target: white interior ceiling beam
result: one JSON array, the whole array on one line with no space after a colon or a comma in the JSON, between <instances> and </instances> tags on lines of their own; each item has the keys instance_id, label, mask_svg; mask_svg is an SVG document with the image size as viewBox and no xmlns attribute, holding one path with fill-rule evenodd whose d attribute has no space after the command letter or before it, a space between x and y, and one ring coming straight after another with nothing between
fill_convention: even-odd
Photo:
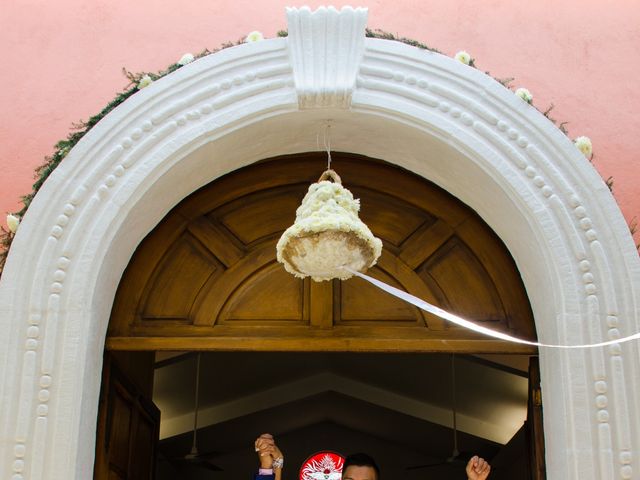
<instances>
[{"instance_id":1,"label":"white interior ceiling beam","mask_svg":"<svg viewBox=\"0 0 640 480\"><path fill-rule=\"evenodd\" d=\"M452 411L372 385L328 372L324 372L219 404L208 406L198 412L198 427L201 428L237 418L323 393L331 391L426 421L447 427L452 428ZM509 405L497 405L505 414L500 416L500 422L490 421L486 418L479 418L457 412L457 426L460 431L505 445L521 426L526 416L526 408ZM162 419L160 433L162 439L191 431L193 427L193 412L181 415Z\"/></svg>"}]
</instances>

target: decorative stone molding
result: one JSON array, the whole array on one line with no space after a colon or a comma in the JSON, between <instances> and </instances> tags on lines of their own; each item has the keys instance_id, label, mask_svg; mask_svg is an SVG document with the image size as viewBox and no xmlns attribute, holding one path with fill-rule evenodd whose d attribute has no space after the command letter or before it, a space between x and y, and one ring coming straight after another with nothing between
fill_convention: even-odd
<instances>
[{"instance_id":1,"label":"decorative stone molding","mask_svg":"<svg viewBox=\"0 0 640 480\"><path fill-rule=\"evenodd\" d=\"M332 7L322 7L313 12L308 7L298 8L287 8L289 49L292 64L296 65L294 76L300 108L338 107L348 108L351 101L351 95L355 85L356 73L364 50L364 39L368 10L363 8L344 7L339 11Z\"/></svg>"},{"instance_id":2,"label":"decorative stone molding","mask_svg":"<svg viewBox=\"0 0 640 480\"><path fill-rule=\"evenodd\" d=\"M84 479L92 477L96 418L104 337L117 284L136 246L176 203L201 186L222 175L263 158L316 149L316 135L331 116L334 149L382 158L432 180L475 209L506 243L520 270L533 307L539 339L547 343L596 342L640 331L640 262L623 218L606 186L580 152L543 116L483 73L442 56L398 43L355 36L362 10L323 11L316 18L309 12L290 13L289 37L242 45L193 62L132 96L91 130L56 169L35 198L15 238L0 285L0 327L6 342L0 352L0 436L0 477L14 479ZM640 349L637 342L588 351L541 351L548 479L631 479L640 472ZM344 18L348 25L333 48L350 53L338 77L331 66L319 77L309 65L327 65L316 46L330 44L327 36ZM313 61L301 55L308 47Z\"/></svg>"},{"instance_id":3,"label":"decorative stone molding","mask_svg":"<svg viewBox=\"0 0 640 480\"><path fill-rule=\"evenodd\" d=\"M548 124L537 111L511 95L504 95L505 89L479 72L453 62L442 56L409 48L403 45L368 39L351 108L389 114L389 109L405 112L406 121L416 128L439 125L450 143L464 143L460 147L472 148L471 142L488 146L492 153L477 161L484 167L499 173L516 193L511 202L529 204L544 230L537 233L562 249L563 253L546 252L551 258L559 253L571 273L562 284L563 308L551 307L548 295L530 275L533 269L526 253L517 254L523 239L498 217L506 214L499 205L476 208L507 244L518 263L529 292L540 338L545 343L548 333L555 330L554 343L596 342L620 337L638 331L638 309L631 303L621 310L619 289L627 290L630 298L638 293L615 264L613 251L607 252L594 222L606 221L603 205L606 187L587 162L565 138ZM580 462L592 462L593 471L616 472L608 459L612 450L625 460L615 474L596 478L632 478L632 436L637 446L638 431L625 419L634 415L627 404L624 382L628 382L636 368L629 351L638 351L637 344L629 349L627 359L623 361L621 345L609 349L609 362L603 349L565 355L572 373L592 379L595 394L591 399L578 397L579 391L543 378L543 393L546 403L550 395L556 394L568 400L576 414L598 419L589 442L567 434L564 438L549 434L566 420L566 412L545 408L545 427L549 465L562 464L567 451L574 452ZM465 189L452 188L452 180L444 169L431 170L431 178L471 205L477 204L477 198L468 198ZM559 364L542 350L543 370L554 371ZM618 317L622 311L630 328L622 334L619 330ZM617 398L615 418L611 417L609 396ZM606 395L609 377L617 384L615 391ZM574 323L561 323L566 314L577 315ZM623 234L624 222L618 222L616 227L621 239L629 236ZM393 65L382 67L392 51L394 59ZM571 478L571 467L567 465L567 471L557 478ZM571 360L582 356L591 359L585 364ZM599 451L601 455L594 460L591 449ZM632 387L637 404L638 384ZM574 417L569 428L579 428ZM637 271L637 256L630 270ZM576 405L584 405L584 410L579 414ZM388 105L390 99L398 105ZM418 65L425 56L430 58ZM611 423L615 423L614 436ZM553 135L553 142L546 135Z\"/></svg>"},{"instance_id":4,"label":"decorative stone molding","mask_svg":"<svg viewBox=\"0 0 640 480\"><path fill-rule=\"evenodd\" d=\"M2 398L8 398L1 419L1 432L7 432L7 440L2 442L0 475L7 478L89 478L92 474L93 445L85 440L95 434L96 397L86 403L82 395L95 396L99 389L99 377L93 376L100 368L101 358L92 355L103 350L105 319L110 307L93 293L85 282L93 267L90 258L98 248L107 262L126 251L109 252L113 221L135 236L136 226L125 227L127 215L124 203L140 194L140 182L153 182L152 178L169 165L161 160L178 138L207 142L207 137L238 128L242 123L296 108L297 104L285 39L240 46L201 60L142 91L107 118L70 152L68 160L56 170L38 195L44 200L31 204L24 234L16 239L0 287L3 309L1 318L3 331L16 332L10 336L14 342L2 354L2 360L11 367L3 372ZM192 175L190 189L197 189L211 179ZM85 364L79 358L88 360L91 379L83 380ZM42 239L35 254L29 237ZM112 286L119 274L109 280L108 275L101 280ZM17 285L23 293L15 295ZM25 284L25 275L32 280Z\"/></svg>"}]
</instances>

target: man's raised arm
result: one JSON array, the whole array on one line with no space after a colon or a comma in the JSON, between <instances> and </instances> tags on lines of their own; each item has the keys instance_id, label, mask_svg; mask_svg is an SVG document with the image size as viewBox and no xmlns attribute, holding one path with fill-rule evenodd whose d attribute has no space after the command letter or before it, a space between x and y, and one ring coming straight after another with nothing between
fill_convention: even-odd
<instances>
[{"instance_id":1,"label":"man's raised arm","mask_svg":"<svg viewBox=\"0 0 640 480\"><path fill-rule=\"evenodd\" d=\"M254 446L259 458L259 469L254 480L281 480L283 464L283 457L282 453L275 443L273 435L265 433L256 439Z\"/></svg>"},{"instance_id":2,"label":"man's raised arm","mask_svg":"<svg viewBox=\"0 0 640 480\"><path fill-rule=\"evenodd\" d=\"M488 478L491 468L488 462L477 456L473 456L469 461L466 467L466 471L468 480L485 480Z\"/></svg>"}]
</instances>

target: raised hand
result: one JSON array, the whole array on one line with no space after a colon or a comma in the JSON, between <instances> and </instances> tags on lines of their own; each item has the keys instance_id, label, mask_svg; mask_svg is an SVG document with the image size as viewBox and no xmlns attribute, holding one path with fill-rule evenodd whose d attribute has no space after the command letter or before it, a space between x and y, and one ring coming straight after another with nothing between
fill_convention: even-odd
<instances>
[{"instance_id":1,"label":"raised hand","mask_svg":"<svg viewBox=\"0 0 640 480\"><path fill-rule=\"evenodd\" d=\"M477 456L473 456L469 461L466 467L466 471L468 480L485 480L488 478L491 468L488 462Z\"/></svg>"},{"instance_id":2,"label":"raised hand","mask_svg":"<svg viewBox=\"0 0 640 480\"><path fill-rule=\"evenodd\" d=\"M275 443L274 437L270 434L266 433L256 439L254 445L255 449L258 454L260 462L260 468L267 469L273 469L275 476L275 480L280 480L282 471L283 459L282 453Z\"/></svg>"}]
</instances>

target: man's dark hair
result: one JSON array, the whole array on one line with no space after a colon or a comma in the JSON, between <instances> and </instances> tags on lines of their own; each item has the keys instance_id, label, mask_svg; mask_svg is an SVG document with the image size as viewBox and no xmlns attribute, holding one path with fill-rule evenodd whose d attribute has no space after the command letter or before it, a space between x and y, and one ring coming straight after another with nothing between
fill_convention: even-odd
<instances>
[{"instance_id":1,"label":"man's dark hair","mask_svg":"<svg viewBox=\"0 0 640 480\"><path fill-rule=\"evenodd\" d=\"M357 454L352 454L346 457L345 460L342 471L344 476L344 474L349 466L369 467L373 468L376 473L376 480L380 480L380 470L374 459L368 455L364 453L355 453Z\"/></svg>"}]
</instances>

